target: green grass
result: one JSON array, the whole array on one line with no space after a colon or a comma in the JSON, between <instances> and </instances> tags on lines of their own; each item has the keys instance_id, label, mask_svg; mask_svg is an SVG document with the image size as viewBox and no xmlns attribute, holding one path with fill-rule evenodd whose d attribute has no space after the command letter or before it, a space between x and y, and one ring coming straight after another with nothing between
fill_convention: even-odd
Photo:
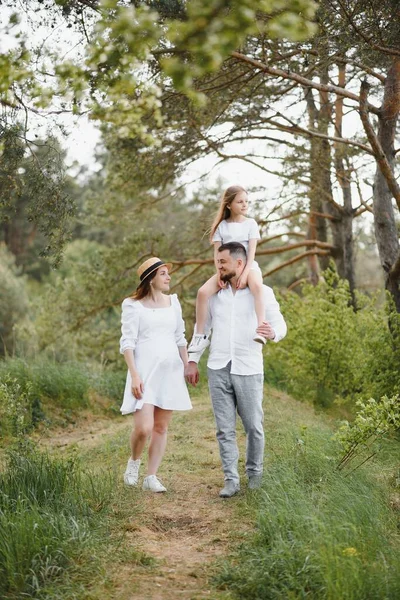
<instances>
[{"instance_id":1,"label":"green grass","mask_svg":"<svg viewBox=\"0 0 400 600\"><path fill-rule=\"evenodd\" d=\"M257 533L245 542L231 561L224 565L217 578L218 586L231 591L237 598L253 600L303 599L344 600L400 599L400 541L397 533L399 522L390 505L388 480L380 476L379 463L365 467L347 476L334 470L338 455L338 448L332 440L330 430L320 424L301 429L281 424L270 439L274 455L266 470L263 488L257 496L249 501L257 522ZM397 447L392 444L392 469Z\"/></svg>"},{"instance_id":2,"label":"green grass","mask_svg":"<svg viewBox=\"0 0 400 600\"><path fill-rule=\"evenodd\" d=\"M11 451L6 467L0 478L0 597L15 598L36 596L53 580L59 578L74 561L78 561L108 534L104 530L106 513L112 499L115 482L112 474L102 472L101 476L86 472L75 459L56 458L33 450L29 445L21 451Z\"/></svg>"}]
</instances>

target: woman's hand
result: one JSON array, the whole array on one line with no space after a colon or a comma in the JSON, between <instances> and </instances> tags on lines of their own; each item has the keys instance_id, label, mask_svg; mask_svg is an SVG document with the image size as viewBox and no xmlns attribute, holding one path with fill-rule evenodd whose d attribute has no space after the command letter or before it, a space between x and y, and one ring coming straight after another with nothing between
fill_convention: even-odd
<instances>
[{"instance_id":1,"label":"woman's hand","mask_svg":"<svg viewBox=\"0 0 400 600\"><path fill-rule=\"evenodd\" d=\"M237 289L243 289L247 287L248 275L248 271L243 271L239 278L238 278L236 286Z\"/></svg>"},{"instance_id":2,"label":"woman's hand","mask_svg":"<svg viewBox=\"0 0 400 600\"><path fill-rule=\"evenodd\" d=\"M144 385L139 375L136 375L132 376L132 382L131 389L134 396L137 400L141 399L144 392Z\"/></svg>"}]
</instances>

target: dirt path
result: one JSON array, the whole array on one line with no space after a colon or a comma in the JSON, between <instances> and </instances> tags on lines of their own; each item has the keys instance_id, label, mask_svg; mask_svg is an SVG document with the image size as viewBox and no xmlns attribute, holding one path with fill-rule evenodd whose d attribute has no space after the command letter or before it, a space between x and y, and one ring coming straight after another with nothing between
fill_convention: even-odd
<instances>
[{"instance_id":1,"label":"dirt path","mask_svg":"<svg viewBox=\"0 0 400 600\"><path fill-rule=\"evenodd\" d=\"M107 579L95 584L88 598L128 600L144 599L159 600L185 599L198 600L207 598L220 599L232 598L228 592L217 591L211 580L217 560L224 558L252 527L251 519L246 512L246 491L230 500L221 500L218 495L223 482L212 414L207 393L194 398L194 410L189 413L175 413L170 429L167 452L160 470L160 477L168 489L168 493L157 495L144 492L139 488L128 488L121 483L115 508L119 529L115 534L123 536L123 548L129 558L122 562L111 558L107 566ZM74 446L93 457L101 454L98 460L109 466L117 460L122 477L127 457L127 448L131 419L118 417L111 419L98 418L58 432L40 441L41 445L63 452ZM239 443L243 457L244 436L239 432Z\"/></svg>"}]
</instances>

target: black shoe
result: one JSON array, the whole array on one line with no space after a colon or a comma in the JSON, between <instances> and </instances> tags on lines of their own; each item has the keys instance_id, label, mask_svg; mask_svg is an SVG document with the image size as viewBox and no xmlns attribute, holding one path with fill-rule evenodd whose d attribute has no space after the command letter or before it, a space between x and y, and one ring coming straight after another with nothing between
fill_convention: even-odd
<instances>
[{"instance_id":1,"label":"black shoe","mask_svg":"<svg viewBox=\"0 0 400 600\"><path fill-rule=\"evenodd\" d=\"M226 480L225 483L224 488L220 491L219 496L223 498L229 498L233 496L239 492L240 490L240 485L234 481L232 480Z\"/></svg>"}]
</instances>

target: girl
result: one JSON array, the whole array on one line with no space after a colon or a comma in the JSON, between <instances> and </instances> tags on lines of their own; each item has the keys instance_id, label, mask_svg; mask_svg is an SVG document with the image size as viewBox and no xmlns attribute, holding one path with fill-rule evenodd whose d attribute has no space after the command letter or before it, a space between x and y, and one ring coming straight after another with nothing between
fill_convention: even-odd
<instances>
[{"instance_id":1,"label":"girl","mask_svg":"<svg viewBox=\"0 0 400 600\"><path fill-rule=\"evenodd\" d=\"M163 492L167 490L157 478L157 472L166 447L168 426L173 410L187 410L192 408L184 377L184 370L188 364L188 359L181 308L177 296L167 294L171 278L168 271L172 266L154 257L145 261L137 270L140 282L136 292L122 302L122 334L120 342L120 351L124 356L128 367L128 371L123 402L121 409L122 414L134 413L134 429L131 435L131 453L124 476L124 481L127 485L136 486L138 482L141 457L147 438L150 438L147 475L143 483L143 489L154 492Z\"/></svg>"},{"instance_id":2,"label":"girl","mask_svg":"<svg viewBox=\"0 0 400 600\"><path fill-rule=\"evenodd\" d=\"M239 279L238 288L242 289L248 286L254 297L255 309L259 327L265 319L265 309L263 293L263 281L261 271L256 261L254 260L257 242L260 237L258 225L254 219L246 218L248 199L246 190L240 186L231 186L224 191L219 210L211 228L210 240L214 245L214 260L216 265L218 250L221 244L234 241L242 243L247 253L247 264ZM219 275L215 274L198 291L196 306L196 332L189 347L189 352L202 350L208 346L209 342L204 333L207 314L207 307L208 299L225 285L219 279ZM267 339L255 333L254 340L265 345Z\"/></svg>"}]
</instances>

